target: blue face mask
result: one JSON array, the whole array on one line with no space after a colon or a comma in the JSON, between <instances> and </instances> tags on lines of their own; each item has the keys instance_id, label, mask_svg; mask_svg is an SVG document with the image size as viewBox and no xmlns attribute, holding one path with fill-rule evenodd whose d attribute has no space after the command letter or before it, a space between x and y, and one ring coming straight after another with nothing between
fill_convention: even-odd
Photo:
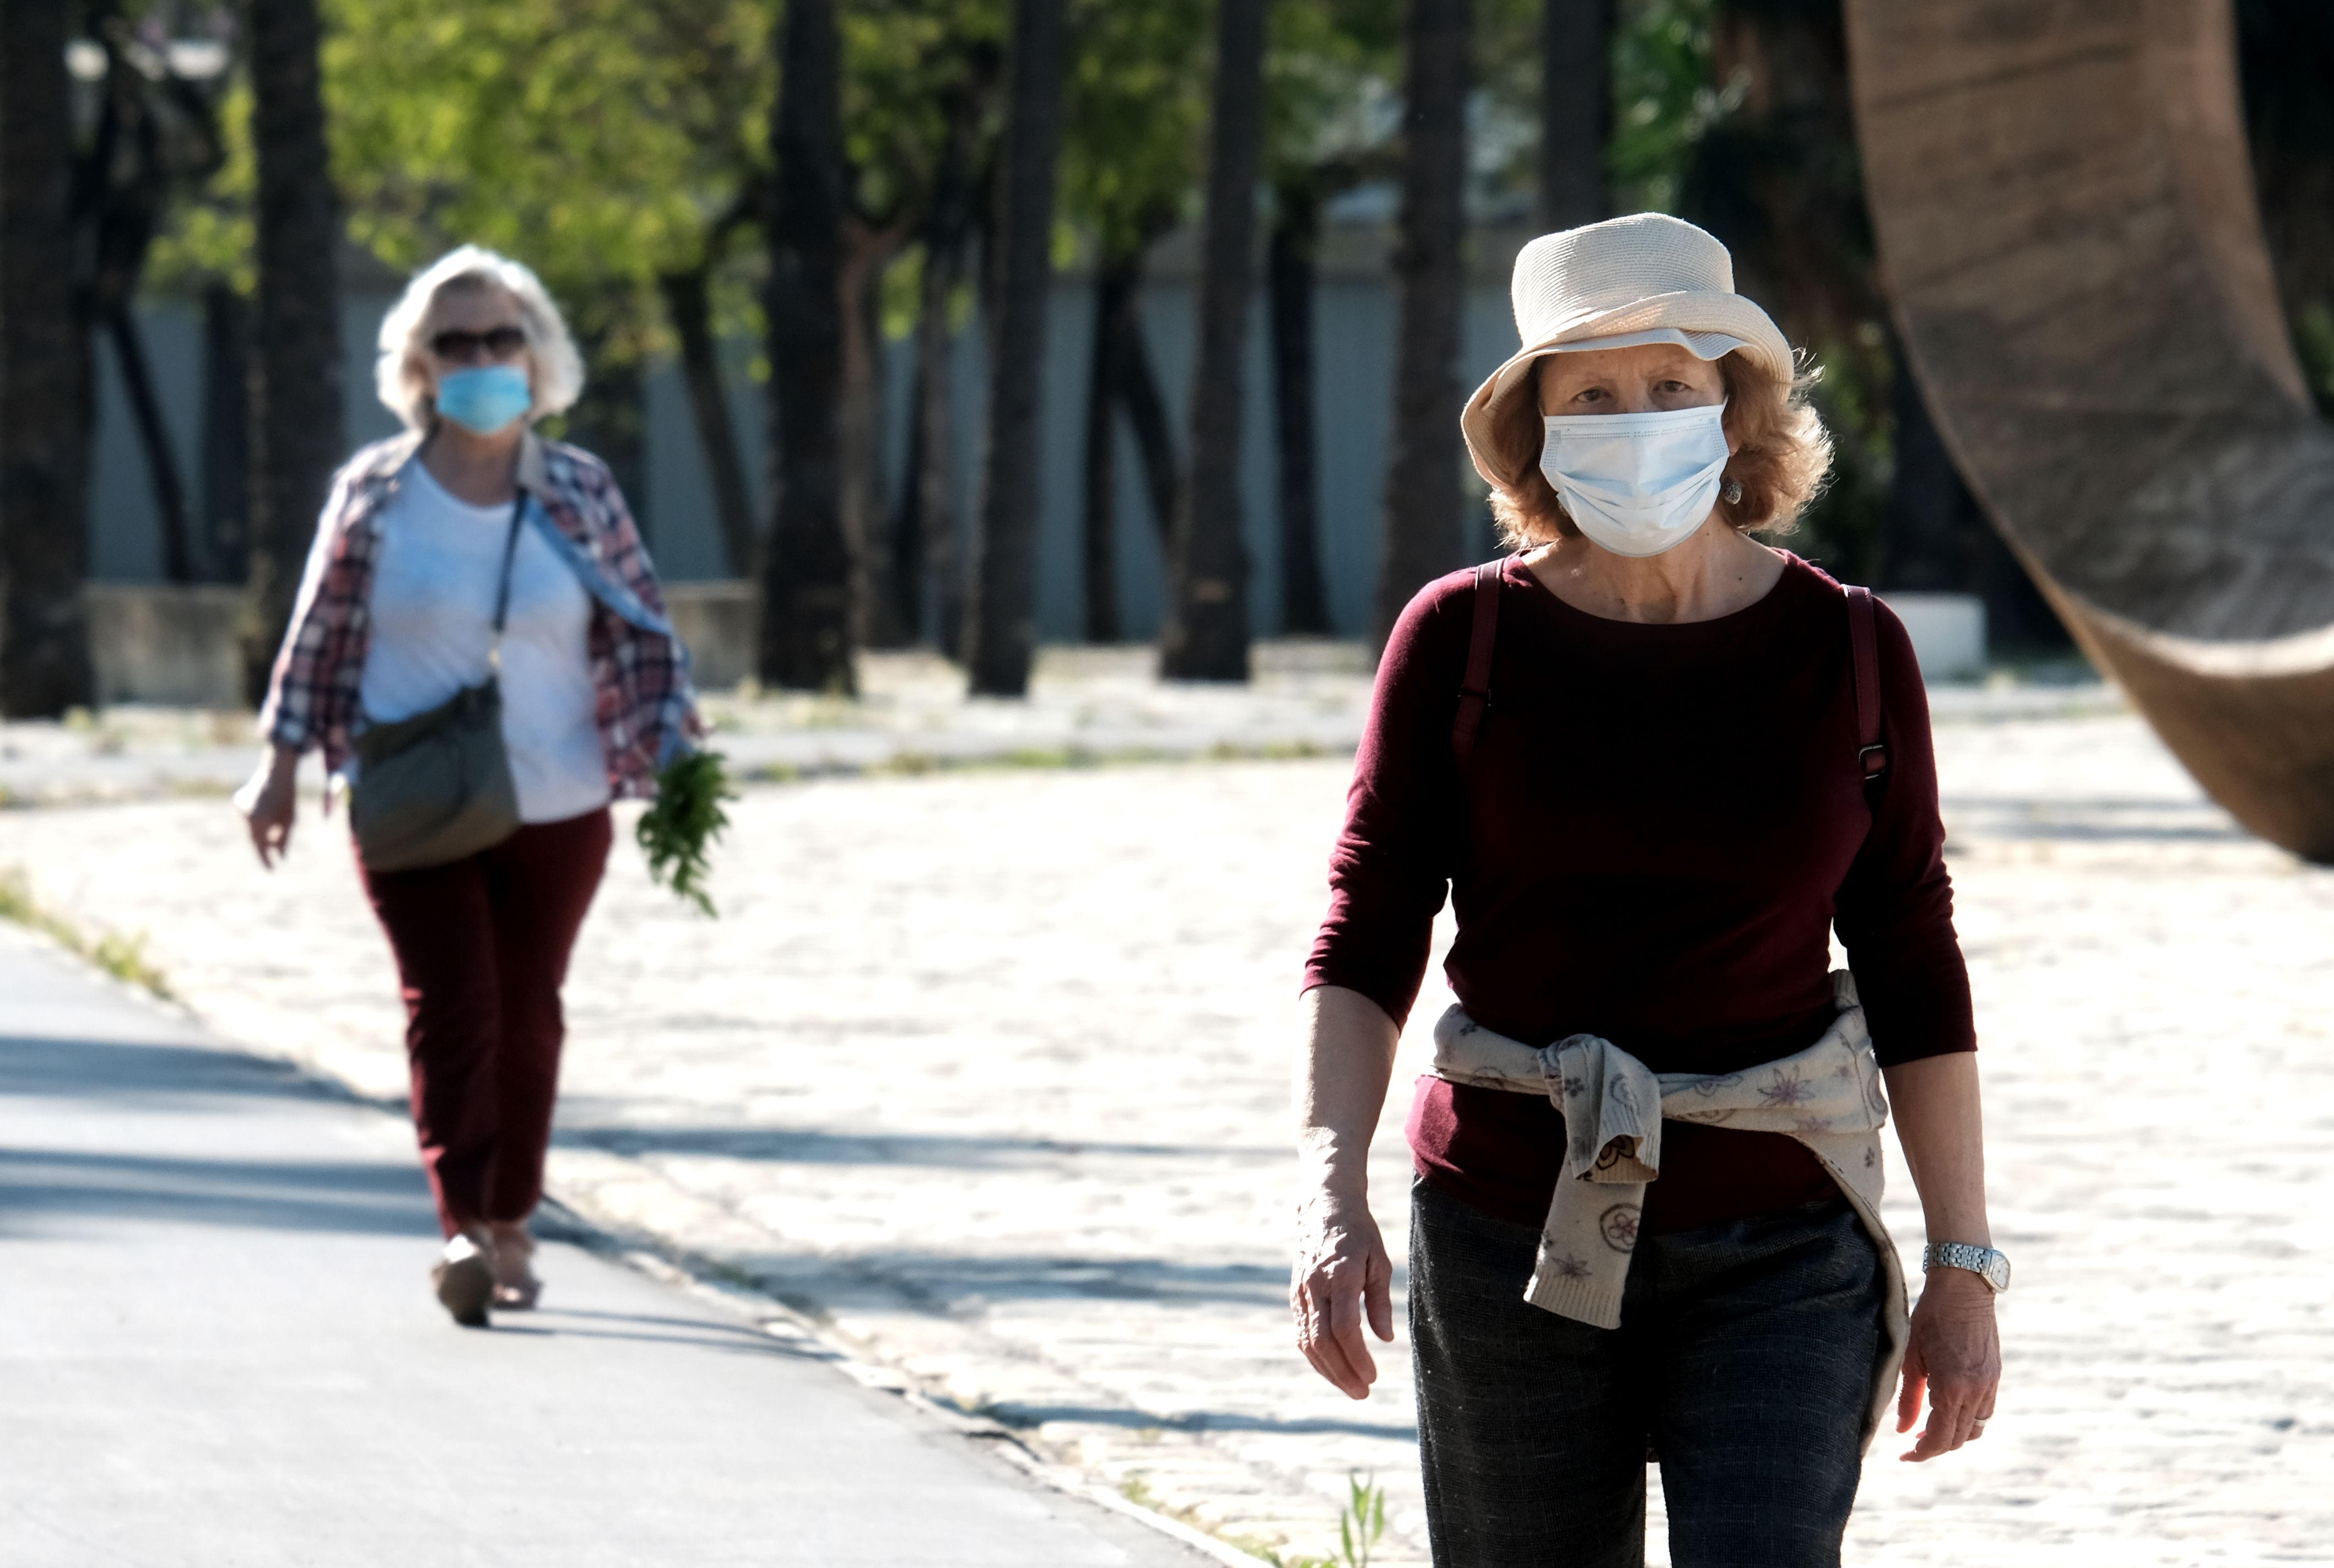
<instances>
[{"instance_id":1,"label":"blue face mask","mask_svg":"<svg viewBox=\"0 0 2334 1568\"><path fill-rule=\"evenodd\" d=\"M530 410L533 397L526 372L514 365L496 365L465 369L442 377L436 396L437 412L481 436L495 434Z\"/></svg>"}]
</instances>

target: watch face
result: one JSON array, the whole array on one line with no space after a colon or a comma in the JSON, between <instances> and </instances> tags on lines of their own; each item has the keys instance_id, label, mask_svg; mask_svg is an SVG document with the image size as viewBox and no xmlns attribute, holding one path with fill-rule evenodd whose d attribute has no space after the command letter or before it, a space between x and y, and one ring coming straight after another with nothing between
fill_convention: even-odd
<instances>
[{"instance_id":1,"label":"watch face","mask_svg":"<svg viewBox=\"0 0 2334 1568\"><path fill-rule=\"evenodd\" d=\"M1982 1273L1983 1276L1996 1293L2006 1291L2010 1284L2011 1270L2008 1258L1999 1251L1992 1251L1988 1255Z\"/></svg>"}]
</instances>

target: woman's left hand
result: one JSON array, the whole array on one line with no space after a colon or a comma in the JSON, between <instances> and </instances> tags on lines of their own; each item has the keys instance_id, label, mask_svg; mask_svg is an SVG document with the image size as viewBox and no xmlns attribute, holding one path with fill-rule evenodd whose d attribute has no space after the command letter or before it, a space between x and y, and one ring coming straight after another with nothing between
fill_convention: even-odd
<instances>
[{"instance_id":1,"label":"woman's left hand","mask_svg":"<svg viewBox=\"0 0 2334 1568\"><path fill-rule=\"evenodd\" d=\"M1919 1417L1924 1388L1929 1403L1929 1418L1913 1449L1900 1457L1907 1462L1921 1462L1954 1450L1980 1437L1994 1412L2001 1367L1993 1293L1982 1278L1966 1270L1941 1267L1929 1272L1912 1317L1898 1406L1898 1432L1910 1432Z\"/></svg>"}]
</instances>

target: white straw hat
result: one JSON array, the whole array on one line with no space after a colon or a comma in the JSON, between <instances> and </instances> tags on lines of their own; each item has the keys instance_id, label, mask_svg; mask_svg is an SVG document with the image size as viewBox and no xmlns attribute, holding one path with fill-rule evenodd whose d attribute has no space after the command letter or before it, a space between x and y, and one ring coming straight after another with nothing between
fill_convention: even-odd
<instances>
[{"instance_id":1,"label":"white straw hat","mask_svg":"<svg viewBox=\"0 0 2334 1568\"><path fill-rule=\"evenodd\" d=\"M1520 251L1514 265L1510 294L1522 348L1479 387L1461 411L1462 432L1477 470L1490 484L1507 486L1521 476L1493 470L1491 432L1509 397L1534 383L1528 370L1543 354L1661 341L1677 342L1706 361L1739 351L1768 374L1788 381L1794 371L1788 341L1761 307L1733 292L1731 255L1717 239L1693 225L1666 215L1644 212L1535 238Z\"/></svg>"}]
</instances>

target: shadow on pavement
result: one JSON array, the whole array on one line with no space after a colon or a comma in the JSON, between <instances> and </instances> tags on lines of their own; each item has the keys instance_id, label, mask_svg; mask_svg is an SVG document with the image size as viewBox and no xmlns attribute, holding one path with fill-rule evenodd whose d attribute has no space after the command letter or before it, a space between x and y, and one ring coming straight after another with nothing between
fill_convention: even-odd
<instances>
[{"instance_id":1,"label":"shadow on pavement","mask_svg":"<svg viewBox=\"0 0 2334 1568\"><path fill-rule=\"evenodd\" d=\"M438 1233L421 1173L409 1163L215 1159L34 1149L0 1150L0 1235L20 1238L46 1220L133 1219L211 1227L437 1237Z\"/></svg>"},{"instance_id":2,"label":"shadow on pavement","mask_svg":"<svg viewBox=\"0 0 2334 1568\"><path fill-rule=\"evenodd\" d=\"M1381 1422L1321 1418L1275 1419L1225 1412L1202 1411L1164 1418L1137 1409L1102 1406L1021 1405L1007 1402L989 1407L988 1412L1006 1425L1027 1429L1055 1421L1078 1422L1137 1429L1155 1429L1178 1431L1236 1431L1283 1434L1336 1434L1414 1440L1418 1432L1414 1422Z\"/></svg>"},{"instance_id":3,"label":"shadow on pavement","mask_svg":"<svg viewBox=\"0 0 2334 1568\"><path fill-rule=\"evenodd\" d=\"M226 1095L348 1099L343 1092L286 1063L240 1053L191 1045L146 1044L0 1035L0 1097L97 1097L136 1109L142 1095Z\"/></svg>"}]
</instances>

